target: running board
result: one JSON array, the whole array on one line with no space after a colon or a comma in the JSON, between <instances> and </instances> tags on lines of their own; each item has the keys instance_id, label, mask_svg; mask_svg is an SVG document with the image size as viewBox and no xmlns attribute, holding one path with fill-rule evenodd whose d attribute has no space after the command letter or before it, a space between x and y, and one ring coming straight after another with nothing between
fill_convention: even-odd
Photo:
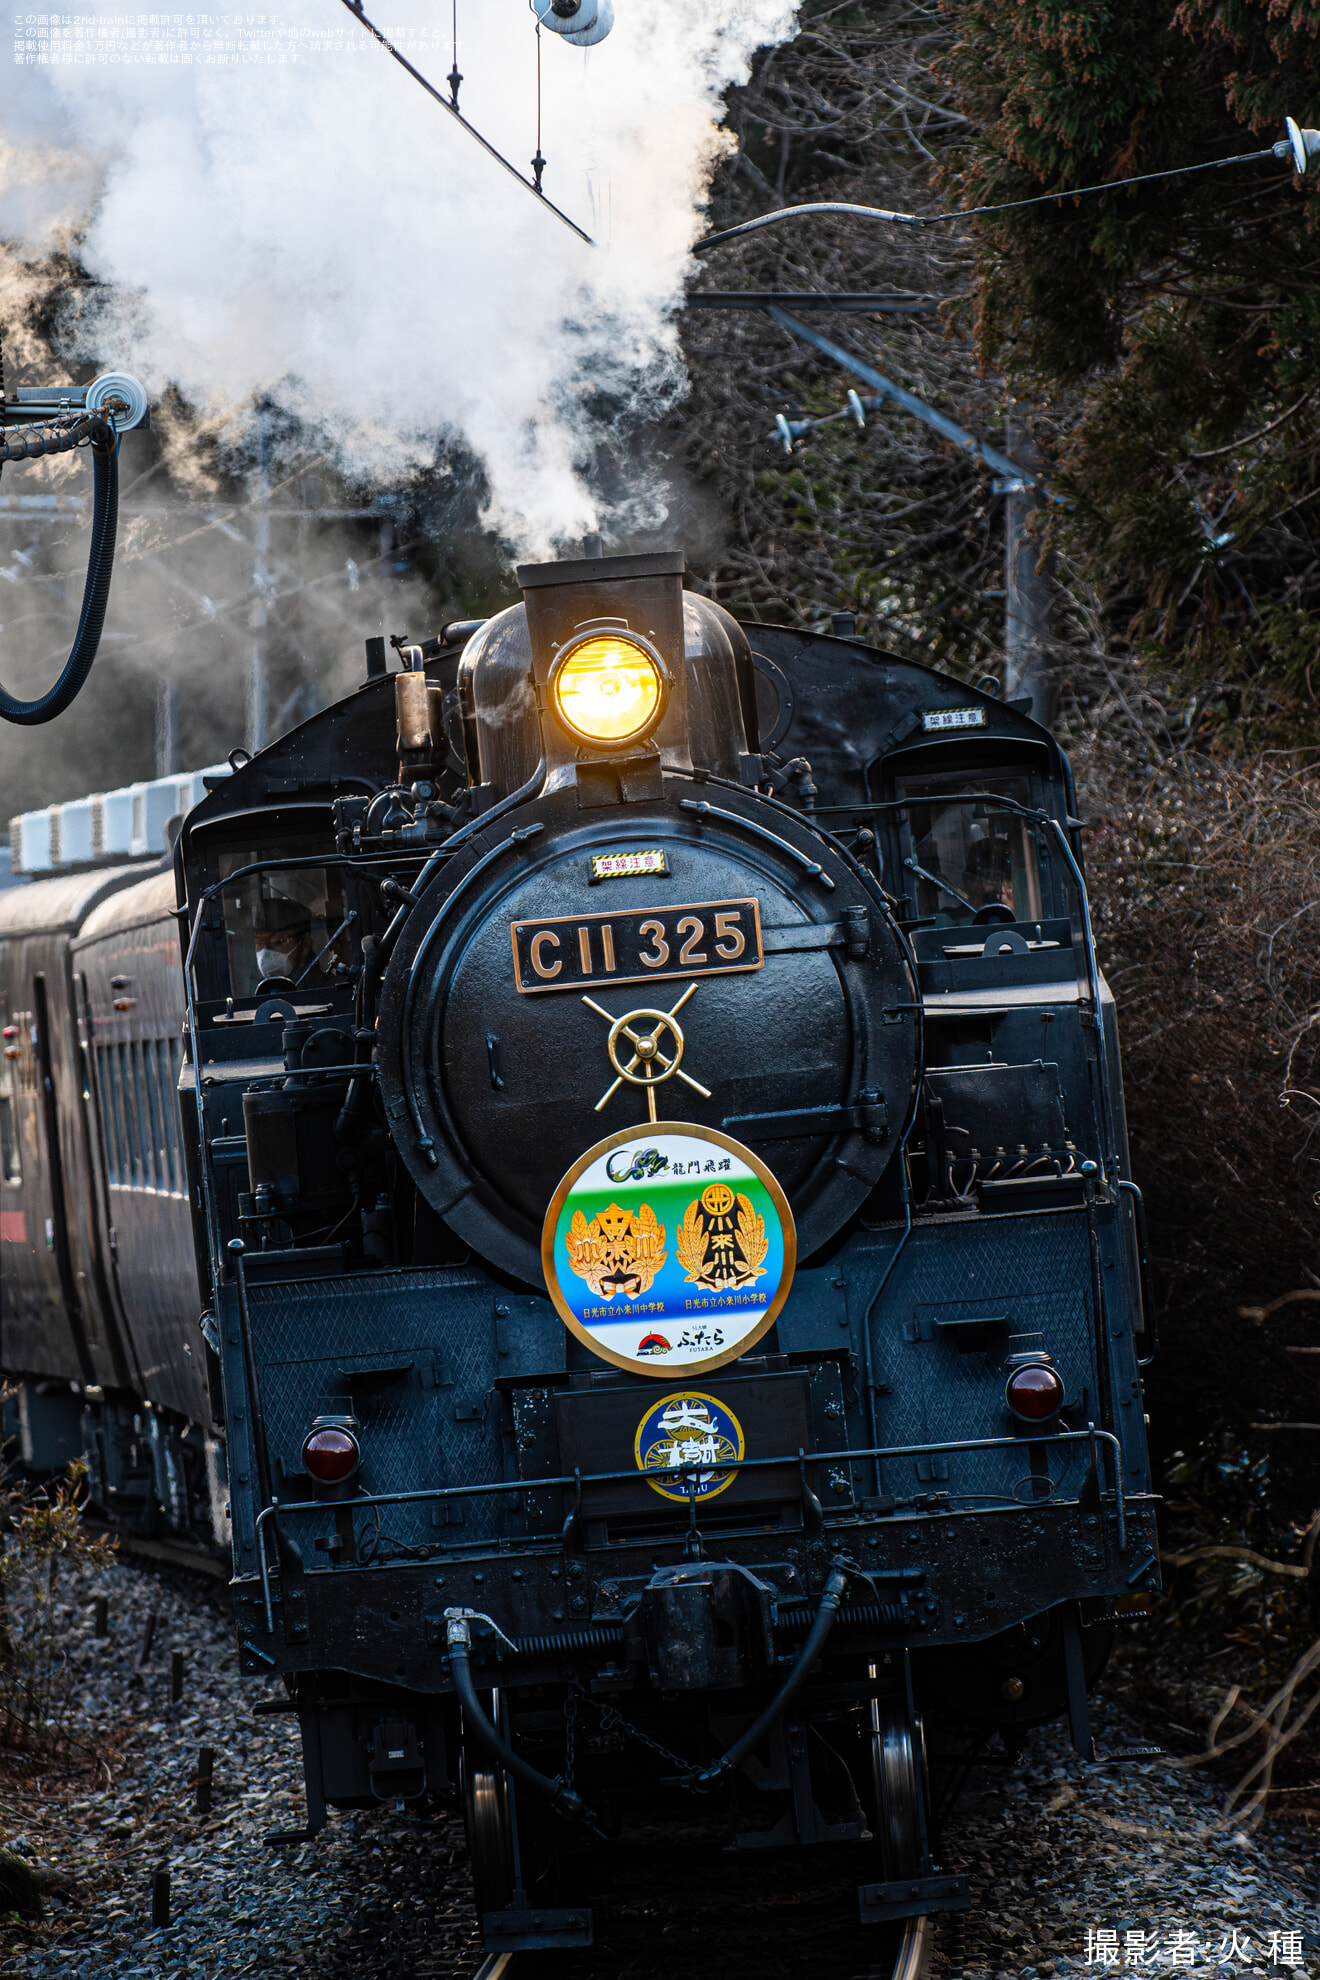
<instances>
[{"instance_id":1,"label":"running board","mask_svg":"<svg viewBox=\"0 0 1320 1980\"><path fill-rule=\"evenodd\" d=\"M861 1886L858 1891L861 1923L867 1924L969 1908L971 1901L968 1877L950 1873Z\"/></svg>"}]
</instances>

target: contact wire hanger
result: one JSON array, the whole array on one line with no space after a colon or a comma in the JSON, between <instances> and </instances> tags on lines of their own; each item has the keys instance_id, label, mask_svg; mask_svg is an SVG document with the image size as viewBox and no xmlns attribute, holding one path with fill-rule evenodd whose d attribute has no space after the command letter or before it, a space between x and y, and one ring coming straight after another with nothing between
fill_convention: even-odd
<instances>
[{"instance_id":1,"label":"contact wire hanger","mask_svg":"<svg viewBox=\"0 0 1320 1980\"><path fill-rule=\"evenodd\" d=\"M428 80L366 15L360 0L341 0L343 4L377 42L424 90L440 107L447 111L482 148L586 244L595 246L594 240L544 194L539 185L528 178L467 120L457 107L457 89L451 77L451 96L447 97ZM453 73L457 75L456 59Z\"/></svg>"},{"instance_id":2,"label":"contact wire hanger","mask_svg":"<svg viewBox=\"0 0 1320 1980\"><path fill-rule=\"evenodd\" d=\"M541 23L538 18L536 26L536 102L537 106L536 131L536 154L531 162L536 192L541 194L541 183L546 161L543 156L541 146L542 124L542 112Z\"/></svg>"},{"instance_id":3,"label":"contact wire hanger","mask_svg":"<svg viewBox=\"0 0 1320 1980\"><path fill-rule=\"evenodd\" d=\"M464 78L458 68L457 23L457 0L452 0L452 63L450 72L446 79L449 84L452 108L457 112L459 96L459 88Z\"/></svg>"},{"instance_id":4,"label":"contact wire hanger","mask_svg":"<svg viewBox=\"0 0 1320 1980\"><path fill-rule=\"evenodd\" d=\"M1287 136L1270 146L1250 153L1173 168L1079 188L1068 188L1024 199L968 208L957 208L930 215L911 214L847 202L812 202L781 208L710 235L695 243L692 251L697 254L788 219L824 214L844 214L897 224L922 227L1047 204L1060 205L1066 201L1162 179L1231 167L1270 158L1282 161L1290 156L1297 174L1304 178L1320 150L1320 131L1300 128L1290 116L1286 120Z\"/></svg>"}]
</instances>

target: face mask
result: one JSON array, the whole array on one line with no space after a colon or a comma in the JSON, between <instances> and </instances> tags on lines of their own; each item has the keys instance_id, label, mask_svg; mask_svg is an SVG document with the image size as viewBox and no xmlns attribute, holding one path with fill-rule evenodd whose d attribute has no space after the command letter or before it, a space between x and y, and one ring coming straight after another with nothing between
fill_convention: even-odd
<instances>
[{"instance_id":1,"label":"face mask","mask_svg":"<svg viewBox=\"0 0 1320 1980\"><path fill-rule=\"evenodd\" d=\"M268 948L258 948L256 952L256 962L261 978L283 977L288 974L289 957L284 951Z\"/></svg>"}]
</instances>

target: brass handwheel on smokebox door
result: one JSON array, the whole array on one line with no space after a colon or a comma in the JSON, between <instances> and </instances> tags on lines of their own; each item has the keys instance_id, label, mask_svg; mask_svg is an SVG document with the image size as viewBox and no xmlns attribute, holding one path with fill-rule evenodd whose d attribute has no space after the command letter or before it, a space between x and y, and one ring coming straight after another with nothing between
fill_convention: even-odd
<instances>
[{"instance_id":1,"label":"brass handwheel on smokebox door","mask_svg":"<svg viewBox=\"0 0 1320 1980\"><path fill-rule=\"evenodd\" d=\"M609 1058L617 1076L593 1110L600 1112L623 1082L646 1088L650 1122L658 1121L654 1088L674 1073L704 1098L711 1098L710 1091L680 1068L686 1040L676 1015L699 988L695 981L668 1012L643 1007L616 1018L588 996L582 1000L611 1026L606 1045ZM667 1033L673 1040L670 1057L661 1048L661 1037ZM626 1065L620 1059L628 1044L634 1051ZM651 1031L642 1034L636 1028L646 1021L651 1022Z\"/></svg>"}]
</instances>

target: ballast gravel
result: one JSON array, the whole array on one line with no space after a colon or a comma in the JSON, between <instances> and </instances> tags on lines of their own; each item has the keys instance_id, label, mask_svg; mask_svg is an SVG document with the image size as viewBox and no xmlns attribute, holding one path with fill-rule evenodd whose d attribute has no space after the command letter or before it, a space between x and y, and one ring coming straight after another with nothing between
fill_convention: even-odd
<instances>
[{"instance_id":1,"label":"ballast gravel","mask_svg":"<svg viewBox=\"0 0 1320 1980\"><path fill-rule=\"evenodd\" d=\"M1320 1898L1311 1833L1280 1824L1248 1833L1224 1817L1226 1789L1199 1769L1172 1766L1163 1760L1082 1764L1058 1726L1035 1733L1016 1767L977 1770L946 1830L943 1867L969 1874L974 1908L939 1920L932 1975L1012 1976L1012 1980L1080 1980L1081 1975L1175 1974L1189 1980L1320 1975ZM1153 1728L1135 1728L1103 1693L1091 1701L1095 1744L1100 1755L1151 1741Z\"/></svg>"},{"instance_id":2,"label":"ballast gravel","mask_svg":"<svg viewBox=\"0 0 1320 1980\"><path fill-rule=\"evenodd\" d=\"M76 1766L32 1771L9 1755L0 1776L0 1839L66 1880L35 1925L0 1930L3 1980L278 1980L301 1974L321 1980L456 1980L475 1973L482 1958L467 1882L461 1823L446 1811L334 1813L314 1844L266 1847L265 1832L303 1821L298 1730L292 1715L253 1716L253 1705L279 1688L239 1677L223 1586L124 1559L69 1586L78 1693ZM1271 1827L1250 1835L1221 1824L1223 1786L1161 1760L1084 1766L1055 1728L1035 1736L1019 1763L974 1771L946 1830L942 1867L969 1873L976 1906L937 1924L932 1979L1067 1980L1106 1973L1320 1980L1316 1861L1305 1832ZM532 1956L515 1964L546 1979L720 1971L735 1980L764 1971L754 1915L745 1921L746 1960L731 1959L686 1907L670 1861L645 1905L653 1924L641 1942L603 1930L594 1953ZM1106 1752L1148 1737L1101 1699L1096 1710L1097 1746ZM214 1809L194 1811L199 1748L215 1749ZM152 1928L152 1881L166 1867L171 1877L171 1924ZM184 1653L184 1697L170 1703L173 1651ZM109 1602L110 1635L93 1635L96 1597ZM151 1612L158 1616L150 1660L138 1662ZM835 1980L834 1974L805 1961L802 1980Z\"/></svg>"},{"instance_id":3,"label":"ballast gravel","mask_svg":"<svg viewBox=\"0 0 1320 1980\"><path fill-rule=\"evenodd\" d=\"M217 1980L314 1974L321 1980L395 1975L428 1980L473 1972L482 1957L469 1890L461 1821L445 1813L418 1818L385 1809L336 1815L312 1845L267 1847L265 1833L305 1822L297 1719L291 1715L254 1716L255 1703L282 1697L282 1686L240 1677L224 1585L125 1561L80 1578L73 1648L82 1700L72 1730L101 1760L91 1772L38 1776L28 1791L16 1791L12 1769L0 1774L0 1818L8 1845L69 1876L71 1889L47 1895L45 1917L11 1948L2 1974L41 1980ZM215 1749L213 1807L208 1815L195 1812L198 1755L201 1747ZM170 1871L171 1924L152 1927L153 1878L165 1867ZM183 1698L171 1704L171 1666L176 1648L185 1654ZM93 1635L95 1597L107 1597L111 1633L100 1641ZM139 1662L151 1612L158 1616L150 1660Z\"/></svg>"}]
</instances>

